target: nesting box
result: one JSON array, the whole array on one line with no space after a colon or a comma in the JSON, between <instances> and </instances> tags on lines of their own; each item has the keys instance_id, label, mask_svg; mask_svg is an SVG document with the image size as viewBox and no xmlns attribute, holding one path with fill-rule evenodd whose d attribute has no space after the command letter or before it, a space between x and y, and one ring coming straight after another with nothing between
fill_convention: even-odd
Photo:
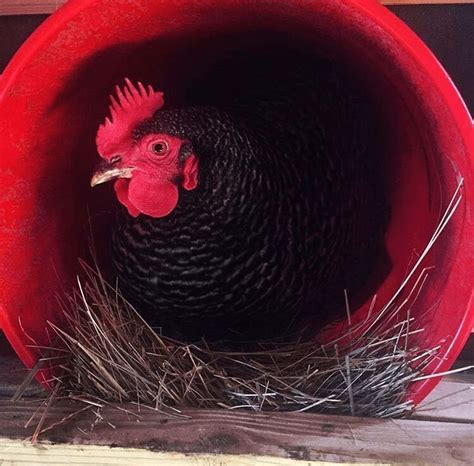
<instances>
[{"instance_id":1,"label":"nesting box","mask_svg":"<svg viewBox=\"0 0 474 466\"><path fill-rule=\"evenodd\" d=\"M404 24L374 0L267 1L219 0L169 2L164 0L72 0L46 21L30 38L12 60L0 79L0 184L3 190L0 199L0 327L26 366L35 365L39 346L48 344L47 322L60 319L57 295L72 288L78 269L77 259L87 249L89 217L100 237L107 238L107 195L99 197L89 189L89 180L96 156L95 133L106 113L108 93L125 77L158 84L170 94L175 103L183 103L190 88L204 77L220 58L252 53L256 62L263 50L278 50L282 43L311 57L332 60L359 84L377 109L380 145L378 171L391 211L384 242L388 260L376 262L369 283L373 284L353 311L352 323L363 320L367 314L369 296L377 295L379 302L389 301L403 281L415 255L423 251L462 177L463 183L461 204L424 264L432 268L429 285L423 289L410 312L426 331L413 337L423 347L441 346L438 361L429 368L431 372L447 370L456 358L473 326L472 278L473 258L472 174L473 128L471 119L451 80L424 44ZM435 378L415 384L412 395L417 403L437 384ZM344 322L331 330L344 333Z\"/></svg>"}]
</instances>

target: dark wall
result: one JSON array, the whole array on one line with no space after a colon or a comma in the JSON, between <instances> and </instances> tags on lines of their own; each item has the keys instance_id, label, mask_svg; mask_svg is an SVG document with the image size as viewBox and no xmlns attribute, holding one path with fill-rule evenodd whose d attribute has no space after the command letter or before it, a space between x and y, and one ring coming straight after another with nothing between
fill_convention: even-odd
<instances>
[{"instance_id":1,"label":"dark wall","mask_svg":"<svg viewBox=\"0 0 474 466\"><path fill-rule=\"evenodd\" d=\"M13 55L18 48L26 39L44 20L48 16L42 15L32 15L30 16L0 16L0 72L4 69L12 55Z\"/></svg>"},{"instance_id":2,"label":"dark wall","mask_svg":"<svg viewBox=\"0 0 474 466\"><path fill-rule=\"evenodd\" d=\"M431 49L448 72L458 88L473 116L474 116L474 4L464 4L462 5L422 5L396 6L389 8L415 31Z\"/></svg>"},{"instance_id":3,"label":"dark wall","mask_svg":"<svg viewBox=\"0 0 474 466\"><path fill-rule=\"evenodd\" d=\"M394 6L389 8L410 26L427 44L433 51L450 75L463 96L472 114L474 113L474 4L466 4L462 5L424 5ZM15 51L28 36L47 16L14 16L0 17L0 71L4 68Z\"/></svg>"}]
</instances>

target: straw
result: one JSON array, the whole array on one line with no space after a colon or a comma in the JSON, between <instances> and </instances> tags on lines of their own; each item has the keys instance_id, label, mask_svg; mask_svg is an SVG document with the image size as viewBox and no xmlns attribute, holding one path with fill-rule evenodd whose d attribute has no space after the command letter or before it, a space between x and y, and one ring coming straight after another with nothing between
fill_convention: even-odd
<instances>
[{"instance_id":1,"label":"straw","mask_svg":"<svg viewBox=\"0 0 474 466\"><path fill-rule=\"evenodd\" d=\"M98 410L109 403L119 408L122 403L135 403L137 410L148 408L179 417L183 408L206 408L243 409L253 411L304 411L385 418L407 416L415 406L406 396L413 382L445 374L427 374L423 371L436 359L439 348L419 348L412 336L425 332L413 317L412 311L423 287L429 286L429 268L423 268L424 260L454 214L460 202L462 194L462 179L447 208L422 254L408 272L400 287L386 303L380 303L376 296L371 300L366 320L356 323L352 322L347 291L344 292L348 323L347 331L331 342L318 343L318 339L286 343L269 342L257 343L234 350L222 350L218 343L188 343L177 341L150 327L121 294L117 284L107 283L97 264L80 261L82 272L72 293L61 298L59 304L65 319L61 327L51 322L49 326L57 337L57 348L42 359L59 365L53 396L73 399ZM43 415L34 437L45 431Z\"/></svg>"}]
</instances>

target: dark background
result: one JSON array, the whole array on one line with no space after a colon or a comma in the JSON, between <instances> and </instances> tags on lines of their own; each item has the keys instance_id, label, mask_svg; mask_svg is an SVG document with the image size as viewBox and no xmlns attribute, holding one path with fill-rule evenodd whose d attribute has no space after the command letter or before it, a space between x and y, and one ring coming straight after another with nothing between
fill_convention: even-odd
<instances>
[{"instance_id":1,"label":"dark background","mask_svg":"<svg viewBox=\"0 0 474 466\"><path fill-rule=\"evenodd\" d=\"M435 54L448 72L459 90L472 114L474 113L474 4L461 4L457 5L418 5L392 6L388 8L402 19L422 38ZM0 72L4 68L15 51L28 36L46 17L45 15L35 15L33 16L6 16L0 17Z\"/></svg>"}]
</instances>

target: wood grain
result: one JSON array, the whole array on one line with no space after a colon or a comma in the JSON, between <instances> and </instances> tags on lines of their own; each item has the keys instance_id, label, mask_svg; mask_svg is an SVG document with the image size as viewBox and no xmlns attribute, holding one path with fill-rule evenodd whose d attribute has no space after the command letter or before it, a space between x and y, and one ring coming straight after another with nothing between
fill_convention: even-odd
<instances>
[{"instance_id":1,"label":"wood grain","mask_svg":"<svg viewBox=\"0 0 474 466\"><path fill-rule=\"evenodd\" d=\"M327 463L306 461L302 464L299 460L263 456L245 455L236 455L188 454L168 452L167 453L138 449L89 445L56 445L50 444L37 447L26 441L11 441L0 438L0 460L11 466L24 465L28 466L35 465L67 464L82 465L97 465L158 466L209 466L305 466L320 465L336 466L343 463Z\"/></svg>"},{"instance_id":2,"label":"wood grain","mask_svg":"<svg viewBox=\"0 0 474 466\"><path fill-rule=\"evenodd\" d=\"M265 414L218 410L187 410L182 413L190 419L172 418L148 409L139 409L134 405L121 405L129 414L110 406L99 410L103 421L96 423L97 418L93 412L82 412L44 435L43 440L61 444L113 445L126 448L139 448L157 451L173 451L183 453L248 454L298 459L309 461L401 462L439 464L469 464L474 456L474 425L465 423L429 422L413 420L380 420L300 413ZM1 433L7 439L23 439L32 434L37 421L25 429L25 424L38 408L30 402L14 403L0 400L0 410L2 414ZM45 426L53 424L81 409L83 404L67 402L59 402L50 409Z\"/></svg>"},{"instance_id":3,"label":"wood grain","mask_svg":"<svg viewBox=\"0 0 474 466\"><path fill-rule=\"evenodd\" d=\"M51 406L44 427L61 424L42 435L41 440L60 445L54 446L42 444L39 450L23 444L23 440L32 435L40 417L41 409L26 430L25 425L36 411L40 402L34 399L40 393L33 386L27 394L28 398L21 402L13 403L4 398L11 396L26 375L20 362L12 352L6 351L0 359L0 414L0 462L4 461L8 464L43 464L56 458L69 457L78 463L90 461L105 464L145 464L182 464L182 455L149 456L147 452L178 452L185 455L193 454L193 465L273 464L264 457L288 458L309 461L382 463L401 462L439 464L470 464L474 453L474 373L460 373L444 379L410 420L380 420L300 413L254 413L220 410L188 410L183 413L191 419L172 418L146 408L133 405L110 406L100 410L103 420L97 423L97 415L91 410L76 413L85 406L80 403L60 401ZM259 455L243 457L227 456L209 457L217 453L221 455ZM119 450L100 448L95 445L120 447ZM59 422L68 416L73 416L63 423ZM76 449L65 444L80 445ZM82 445L91 445L85 450Z\"/></svg>"},{"instance_id":4,"label":"wood grain","mask_svg":"<svg viewBox=\"0 0 474 466\"><path fill-rule=\"evenodd\" d=\"M42 14L46 14L54 12L60 6L66 2L66 0L1 0L0 7L0 15ZM381 3L387 5L428 4L461 4L474 3L474 0L382 0Z\"/></svg>"},{"instance_id":5,"label":"wood grain","mask_svg":"<svg viewBox=\"0 0 474 466\"><path fill-rule=\"evenodd\" d=\"M444 379L416 410L411 419L430 421L434 420L436 421L459 422L474 423L474 376L467 374L463 374L463 378L448 377Z\"/></svg>"},{"instance_id":6,"label":"wood grain","mask_svg":"<svg viewBox=\"0 0 474 466\"><path fill-rule=\"evenodd\" d=\"M0 0L0 15L23 15L46 14L56 11L62 4L66 3L66 0Z\"/></svg>"}]
</instances>

